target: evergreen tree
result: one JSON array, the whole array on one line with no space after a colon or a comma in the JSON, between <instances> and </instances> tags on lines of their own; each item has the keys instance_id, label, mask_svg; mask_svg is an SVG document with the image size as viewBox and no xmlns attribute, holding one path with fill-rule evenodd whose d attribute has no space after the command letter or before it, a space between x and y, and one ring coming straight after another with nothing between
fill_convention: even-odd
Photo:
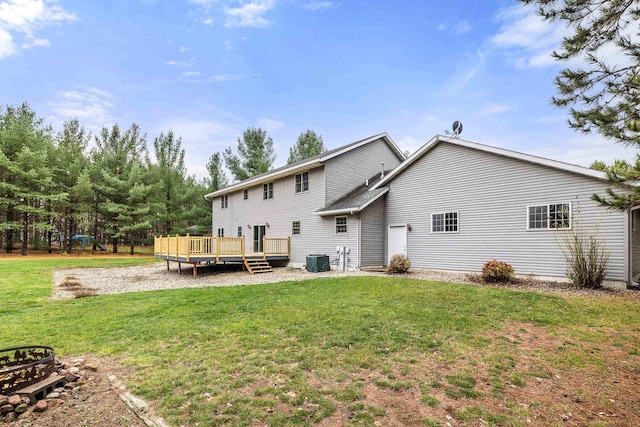
<instances>
[{"instance_id":1,"label":"evergreen tree","mask_svg":"<svg viewBox=\"0 0 640 427\"><path fill-rule=\"evenodd\" d=\"M154 141L154 151L156 163L149 167L155 184L153 195L157 223L155 231L166 235L176 231L183 232L186 228L187 211L186 170L184 163L185 152L180 138L175 138L171 129L167 134L161 133Z\"/></svg>"},{"instance_id":2,"label":"evergreen tree","mask_svg":"<svg viewBox=\"0 0 640 427\"><path fill-rule=\"evenodd\" d=\"M134 163L138 168L146 153L146 135L140 135L139 127L135 124L123 133L117 124L109 128L104 127L95 139L96 146L92 153L94 163L92 181L96 190L97 212L103 217L106 236L110 238L113 246L112 253L117 253L119 240L125 235L121 228L126 225L125 221L128 210L138 206L129 206L130 200L130 191L133 184L129 179Z\"/></svg>"},{"instance_id":3,"label":"evergreen tree","mask_svg":"<svg viewBox=\"0 0 640 427\"><path fill-rule=\"evenodd\" d=\"M291 147L289 151L289 156L287 162L289 164L309 158L320 154L325 151L325 149L322 137L316 134L313 130L308 129L300 134L294 147Z\"/></svg>"},{"instance_id":4,"label":"evergreen tree","mask_svg":"<svg viewBox=\"0 0 640 427\"><path fill-rule=\"evenodd\" d=\"M66 196L59 203L57 208L61 216L62 233L67 253L71 253L72 245L71 236L77 234L79 222L83 219L86 221L92 194L89 176L89 160L85 153L89 143L91 136L80 124L78 120L75 118L64 123L62 131L58 134L55 140L55 149L52 158L51 166L58 191ZM82 226L83 232L88 232L89 224L85 222Z\"/></svg>"},{"instance_id":5,"label":"evergreen tree","mask_svg":"<svg viewBox=\"0 0 640 427\"><path fill-rule=\"evenodd\" d=\"M0 110L0 219L0 229L4 234L7 253L11 252L17 232L22 231L22 254L26 255L31 230L35 238L37 233L48 230L51 226L47 218L53 214L51 210L52 202L61 197L52 190L51 172L47 160L52 150L51 131L41 121L25 102L18 107L7 106L4 111Z\"/></svg>"},{"instance_id":6,"label":"evergreen tree","mask_svg":"<svg viewBox=\"0 0 640 427\"><path fill-rule=\"evenodd\" d=\"M570 116L569 125L575 129L587 133L596 131L608 139L640 148L640 45L637 40L640 35L640 0L520 0L525 3L536 5L541 16L550 21L561 21L574 30L572 34L564 38L560 49L552 54L559 61L582 59L585 63L583 67L567 68L562 70L556 80L558 95L551 99L556 106L569 109ZM640 189L633 185L640 180L640 162L636 162L632 169L625 173L607 172L611 186L604 197L593 194L593 199L610 208L625 210L640 203ZM626 57L624 61L608 62L605 50L616 50Z\"/></svg>"},{"instance_id":7,"label":"evergreen tree","mask_svg":"<svg viewBox=\"0 0 640 427\"><path fill-rule=\"evenodd\" d=\"M266 131L259 128L248 128L243 133L242 138L238 138L237 153L239 154L235 155L230 147L223 152L223 156L227 167L236 181L242 181L252 177L269 171L272 167L275 157L272 138L266 135Z\"/></svg>"},{"instance_id":8,"label":"evergreen tree","mask_svg":"<svg viewBox=\"0 0 640 427\"><path fill-rule=\"evenodd\" d=\"M208 193L216 191L225 187L229 184L225 173L223 169L220 153L216 152L217 153L212 154L206 166L209 176L205 179L206 189Z\"/></svg>"}]
</instances>

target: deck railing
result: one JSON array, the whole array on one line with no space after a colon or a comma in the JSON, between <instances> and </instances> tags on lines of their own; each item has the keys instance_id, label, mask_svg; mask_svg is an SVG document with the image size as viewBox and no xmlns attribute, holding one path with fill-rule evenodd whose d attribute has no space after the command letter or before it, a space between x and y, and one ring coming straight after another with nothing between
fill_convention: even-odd
<instances>
[{"instance_id":1,"label":"deck railing","mask_svg":"<svg viewBox=\"0 0 640 427\"><path fill-rule=\"evenodd\" d=\"M182 258L189 262L191 257L198 257L209 256L218 258L222 256L245 256L245 241L244 237L192 236L188 235L184 236L156 236L154 239L154 256L171 258L169 257ZM290 238L271 238L263 237L263 252L265 256L269 255L286 256L290 259Z\"/></svg>"}]
</instances>

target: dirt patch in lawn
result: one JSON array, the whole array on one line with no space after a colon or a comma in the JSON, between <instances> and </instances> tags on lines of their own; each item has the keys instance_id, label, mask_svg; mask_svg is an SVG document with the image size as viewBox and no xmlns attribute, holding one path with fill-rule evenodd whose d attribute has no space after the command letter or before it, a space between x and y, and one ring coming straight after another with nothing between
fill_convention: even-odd
<instances>
[{"instance_id":1,"label":"dirt patch in lawn","mask_svg":"<svg viewBox=\"0 0 640 427\"><path fill-rule=\"evenodd\" d=\"M80 359L98 369L94 371L86 370L86 380L77 391L69 392L67 397L47 399L49 405L46 411L38 413L33 411L33 407L18 420L10 423L3 423L0 417L0 426L47 427L70 426L95 427L114 426L143 427L147 425L124 402L118 395L126 391L117 387L118 383L131 374L131 370L125 368L117 361L107 358L98 358L90 356L71 356L63 360L71 360ZM112 384L109 378L117 380Z\"/></svg>"}]
</instances>

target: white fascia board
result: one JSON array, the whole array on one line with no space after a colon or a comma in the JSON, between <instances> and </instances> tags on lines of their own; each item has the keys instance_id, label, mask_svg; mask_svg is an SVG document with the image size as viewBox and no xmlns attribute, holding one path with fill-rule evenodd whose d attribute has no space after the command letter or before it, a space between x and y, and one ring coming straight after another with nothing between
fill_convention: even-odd
<instances>
[{"instance_id":1,"label":"white fascia board","mask_svg":"<svg viewBox=\"0 0 640 427\"><path fill-rule=\"evenodd\" d=\"M210 200L216 197L236 191L269 182L279 178L285 177L290 175L322 166L321 159L314 159L307 162L300 164L268 174L246 180L232 185L205 195L205 199Z\"/></svg>"},{"instance_id":2,"label":"white fascia board","mask_svg":"<svg viewBox=\"0 0 640 427\"><path fill-rule=\"evenodd\" d=\"M372 190L384 185L409 166L419 158L434 147L440 142L445 142L461 146L520 160L527 162L536 164L602 180L608 179L606 173L588 168L563 162L501 148L486 145L470 141L453 138L440 135L436 135L400 165L372 187Z\"/></svg>"}]
</instances>

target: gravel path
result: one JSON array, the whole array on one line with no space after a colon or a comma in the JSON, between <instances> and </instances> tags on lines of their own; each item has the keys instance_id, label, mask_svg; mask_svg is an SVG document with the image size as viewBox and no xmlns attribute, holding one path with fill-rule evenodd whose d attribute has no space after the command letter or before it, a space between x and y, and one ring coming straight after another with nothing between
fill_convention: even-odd
<instances>
[{"instance_id":1,"label":"gravel path","mask_svg":"<svg viewBox=\"0 0 640 427\"><path fill-rule=\"evenodd\" d=\"M54 288L53 299L66 299L76 297L70 289L60 285L65 282L76 282L93 294L110 294L182 288L216 287L260 284L287 281L306 280L329 277L334 278L349 276L383 276L387 274L380 272L360 271L311 273L304 270L288 268L275 268L273 273L250 275L246 271L230 270L221 270L219 266L199 269L197 278L193 279L191 267L183 266L182 275L178 274L177 263L171 263L168 271L165 263L153 263L148 265L129 267L59 269L53 272ZM635 298L640 297L640 291L621 291L577 289L566 283L528 281L500 286L512 289L533 290L578 295L600 295L625 296ZM404 277L442 282L481 285L468 274L414 269Z\"/></svg>"}]
</instances>

